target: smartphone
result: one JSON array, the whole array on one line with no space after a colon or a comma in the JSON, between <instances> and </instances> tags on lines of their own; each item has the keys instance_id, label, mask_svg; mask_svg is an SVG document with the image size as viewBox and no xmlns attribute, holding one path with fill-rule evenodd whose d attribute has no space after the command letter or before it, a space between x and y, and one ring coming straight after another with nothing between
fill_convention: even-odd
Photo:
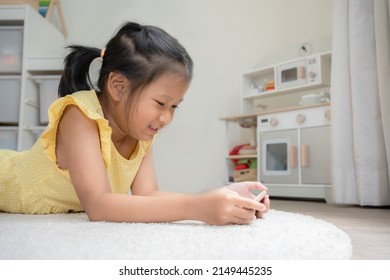
<instances>
[{"instance_id":1,"label":"smartphone","mask_svg":"<svg viewBox=\"0 0 390 280\"><path fill-rule=\"evenodd\" d=\"M265 190L263 191L256 196L255 200L260 202L265 196L266 194L267 196L267 191Z\"/></svg>"}]
</instances>

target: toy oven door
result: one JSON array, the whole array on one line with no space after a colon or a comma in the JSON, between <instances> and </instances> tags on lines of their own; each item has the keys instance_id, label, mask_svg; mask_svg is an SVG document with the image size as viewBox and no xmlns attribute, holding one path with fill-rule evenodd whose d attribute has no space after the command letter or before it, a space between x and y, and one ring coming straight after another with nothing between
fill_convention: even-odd
<instances>
[{"instance_id":1,"label":"toy oven door","mask_svg":"<svg viewBox=\"0 0 390 280\"><path fill-rule=\"evenodd\" d=\"M285 184L298 183L299 179L297 152L297 129L284 130L267 132L261 132L259 137L261 147L260 154L260 180L264 183L281 183Z\"/></svg>"}]
</instances>

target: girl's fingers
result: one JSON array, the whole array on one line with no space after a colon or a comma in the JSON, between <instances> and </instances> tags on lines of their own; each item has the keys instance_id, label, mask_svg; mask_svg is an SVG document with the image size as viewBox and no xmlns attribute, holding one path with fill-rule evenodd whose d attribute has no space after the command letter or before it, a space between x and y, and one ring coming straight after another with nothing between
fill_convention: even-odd
<instances>
[{"instance_id":1,"label":"girl's fingers","mask_svg":"<svg viewBox=\"0 0 390 280\"><path fill-rule=\"evenodd\" d=\"M268 212L270 208L270 200L268 195L266 195L262 201L261 203L265 206L265 210L263 211L256 211L256 217L260 219L261 218L262 218L264 214Z\"/></svg>"},{"instance_id":2,"label":"girl's fingers","mask_svg":"<svg viewBox=\"0 0 390 280\"><path fill-rule=\"evenodd\" d=\"M244 209L240 208L237 208L237 211L233 217L233 223L240 224L247 224L251 222L255 217L256 212L253 210Z\"/></svg>"},{"instance_id":3,"label":"girl's fingers","mask_svg":"<svg viewBox=\"0 0 390 280\"><path fill-rule=\"evenodd\" d=\"M267 213L269 211L270 207L270 202L269 195L266 195L262 202L266 207L265 213Z\"/></svg>"},{"instance_id":4,"label":"girl's fingers","mask_svg":"<svg viewBox=\"0 0 390 280\"><path fill-rule=\"evenodd\" d=\"M251 199L239 196L235 196L234 201L234 202L237 207L253 210L261 211L265 211L266 206L253 199Z\"/></svg>"},{"instance_id":5,"label":"girl's fingers","mask_svg":"<svg viewBox=\"0 0 390 280\"><path fill-rule=\"evenodd\" d=\"M256 218L261 219L263 216L264 212L256 211Z\"/></svg>"}]
</instances>

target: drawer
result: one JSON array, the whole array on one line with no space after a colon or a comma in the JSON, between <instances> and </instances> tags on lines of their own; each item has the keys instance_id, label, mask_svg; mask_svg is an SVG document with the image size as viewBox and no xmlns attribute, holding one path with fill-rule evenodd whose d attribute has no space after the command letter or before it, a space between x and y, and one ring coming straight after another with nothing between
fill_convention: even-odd
<instances>
[{"instance_id":1,"label":"drawer","mask_svg":"<svg viewBox=\"0 0 390 280\"><path fill-rule=\"evenodd\" d=\"M0 123L13 124L17 124L19 121L20 95L21 87L21 80L20 76L0 76Z\"/></svg>"},{"instance_id":2,"label":"drawer","mask_svg":"<svg viewBox=\"0 0 390 280\"><path fill-rule=\"evenodd\" d=\"M9 127L11 128L4 127L0 127L0 149L15 150L17 150L18 127Z\"/></svg>"},{"instance_id":3,"label":"drawer","mask_svg":"<svg viewBox=\"0 0 390 280\"><path fill-rule=\"evenodd\" d=\"M23 40L23 26L0 26L0 72L5 73L21 73L22 69L22 62Z\"/></svg>"}]
</instances>

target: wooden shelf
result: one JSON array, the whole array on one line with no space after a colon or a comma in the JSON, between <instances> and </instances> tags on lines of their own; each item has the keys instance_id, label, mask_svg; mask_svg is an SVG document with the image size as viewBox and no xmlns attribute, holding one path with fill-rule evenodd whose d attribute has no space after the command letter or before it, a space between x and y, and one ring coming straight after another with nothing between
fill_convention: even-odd
<instances>
[{"instance_id":1,"label":"wooden shelf","mask_svg":"<svg viewBox=\"0 0 390 280\"><path fill-rule=\"evenodd\" d=\"M239 122L240 120L248 118L249 119L255 119L260 114L255 113L253 114L239 115L224 117L223 117L219 119L223 121L234 122Z\"/></svg>"},{"instance_id":2,"label":"wooden shelf","mask_svg":"<svg viewBox=\"0 0 390 280\"><path fill-rule=\"evenodd\" d=\"M227 156L227 159L244 159L253 158L257 158L257 154L250 154L246 155L237 155Z\"/></svg>"},{"instance_id":3,"label":"wooden shelf","mask_svg":"<svg viewBox=\"0 0 390 280\"><path fill-rule=\"evenodd\" d=\"M299 109L303 109L319 107L331 105L330 104L329 102L323 102L325 103L321 103L310 105L295 106L286 108L271 110L264 110L263 112L259 113L247 114L224 117L220 118L220 120L230 122L234 122L238 123L243 119L257 119L258 116L265 115L282 112L290 111Z\"/></svg>"}]
</instances>

